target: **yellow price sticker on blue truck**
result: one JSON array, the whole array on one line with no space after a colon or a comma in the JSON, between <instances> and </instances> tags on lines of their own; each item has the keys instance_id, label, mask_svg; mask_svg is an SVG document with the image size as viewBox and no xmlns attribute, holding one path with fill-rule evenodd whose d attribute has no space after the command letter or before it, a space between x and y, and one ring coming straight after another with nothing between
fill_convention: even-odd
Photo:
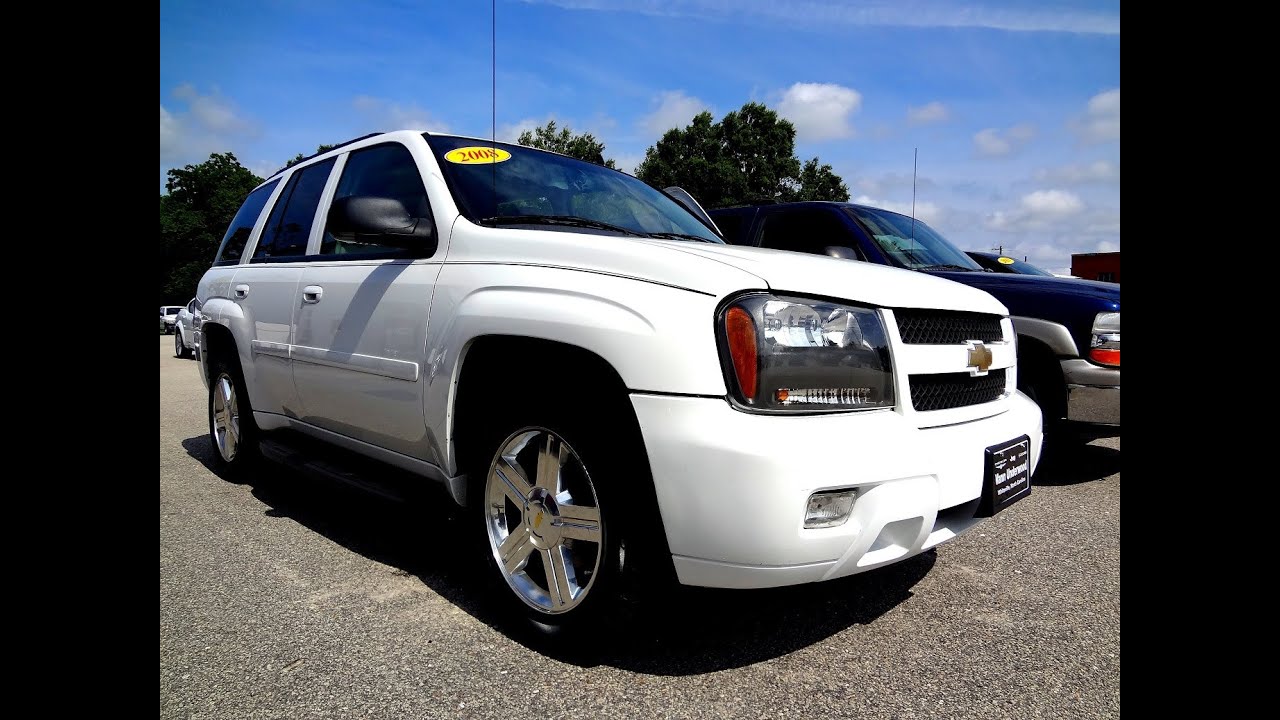
<instances>
[{"instance_id":1,"label":"yellow price sticker on blue truck","mask_svg":"<svg viewBox=\"0 0 1280 720\"><path fill-rule=\"evenodd\" d=\"M1011 265L1016 261L1014 259L1009 257L1002 256L997 258L997 261L1002 264Z\"/></svg>"},{"instance_id":2,"label":"yellow price sticker on blue truck","mask_svg":"<svg viewBox=\"0 0 1280 720\"><path fill-rule=\"evenodd\" d=\"M507 151L499 148L473 146L454 149L444 156L447 161L457 164L490 164L507 161L512 155Z\"/></svg>"}]
</instances>

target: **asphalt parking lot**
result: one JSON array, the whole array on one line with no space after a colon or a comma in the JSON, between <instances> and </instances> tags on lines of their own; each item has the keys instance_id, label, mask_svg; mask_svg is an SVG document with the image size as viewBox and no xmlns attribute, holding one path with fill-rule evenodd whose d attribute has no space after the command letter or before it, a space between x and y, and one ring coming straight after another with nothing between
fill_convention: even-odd
<instances>
[{"instance_id":1,"label":"asphalt parking lot","mask_svg":"<svg viewBox=\"0 0 1280 720\"><path fill-rule=\"evenodd\" d=\"M160 717L165 718L735 718L826 717L943 718L1114 717L1120 713L1120 511L1119 438L1095 441L1040 467L1031 496L948 545L891 567L828 583L763 591L684 591L637 612L623 625L569 647L539 645L503 619L485 598L485 586L458 552L462 527L448 514L445 496L400 504L268 465L242 483L227 482L210 471L205 392L195 360L173 358L173 337L160 336Z\"/></svg>"}]
</instances>

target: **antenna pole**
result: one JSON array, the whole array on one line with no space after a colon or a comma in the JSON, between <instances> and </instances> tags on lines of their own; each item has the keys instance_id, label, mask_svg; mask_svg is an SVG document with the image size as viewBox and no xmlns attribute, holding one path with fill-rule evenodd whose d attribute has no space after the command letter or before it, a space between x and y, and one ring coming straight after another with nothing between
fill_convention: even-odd
<instances>
[{"instance_id":1,"label":"antenna pole","mask_svg":"<svg viewBox=\"0 0 1280 720\"><path fill-rule=\"evenodd\" d=\"M494 156L490 160L492 175L492 192L494 205L494 214L497 215L496 170L497 164L494 160L496 159L496 0L491 0L491 147L494 151Z\"/></svg>"},{"instance_id":2,"label":"antenna pole","mask_svg":"<svg viewBox=\"0 0 1280 720\"><path fill-rule=\"evenodd\" d=\"M911 218L912 221L910 235L911 247L914 251L914 233L915 217L916 195L918 156L918 147L914 149L913 160L913 192Z\"/></svg>"}]
</instances>

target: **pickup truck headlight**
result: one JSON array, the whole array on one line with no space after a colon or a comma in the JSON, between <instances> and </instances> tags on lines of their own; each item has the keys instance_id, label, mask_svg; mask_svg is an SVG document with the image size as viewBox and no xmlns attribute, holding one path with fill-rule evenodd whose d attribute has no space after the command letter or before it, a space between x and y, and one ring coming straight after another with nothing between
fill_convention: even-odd
<instances>
[{"instance_id":1,"label":"pickup truck headlight","mask_svg":"<svg viewBox=\"0 0 1280 720\"><path fill-rule=\"evenodd\" d=\"M891 407L894 403L892 372L887 339L879 313L873 309L817 300L755 293L737 297L723 307L717 318L717 332L725 374L732 399L743 408L765 412L807 412L842 411Z\"/></svg>"},{"instance_id":2,"label":"pickup truck headlight","mask_svg":"<svg viewBox=\"0 0 1280 720\"><path fill-rule=\"evenodd\" d=\"M1115 312L1097 313L1093 324L1089 358L1099 364L1116 367L1120 367L1120 312Z\"/></svg>"}]
</instances>

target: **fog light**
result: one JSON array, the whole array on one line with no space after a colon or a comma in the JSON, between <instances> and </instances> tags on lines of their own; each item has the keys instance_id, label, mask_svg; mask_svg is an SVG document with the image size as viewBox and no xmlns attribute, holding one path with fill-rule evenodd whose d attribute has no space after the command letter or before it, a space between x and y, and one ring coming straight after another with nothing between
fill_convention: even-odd
<instances>
[{"instance_id":1,"label":"fog light","mask_svg":"<svg viewBox=\"0 0 1280 720\"><path fill-rule=\"evenodd\" d=\"M812 494L808 500L804 524L804 528L823 528L839 526L846 522L850 514L857 491L849 488L849 490L827 491Z\"/></svg>"}]
</instances>

